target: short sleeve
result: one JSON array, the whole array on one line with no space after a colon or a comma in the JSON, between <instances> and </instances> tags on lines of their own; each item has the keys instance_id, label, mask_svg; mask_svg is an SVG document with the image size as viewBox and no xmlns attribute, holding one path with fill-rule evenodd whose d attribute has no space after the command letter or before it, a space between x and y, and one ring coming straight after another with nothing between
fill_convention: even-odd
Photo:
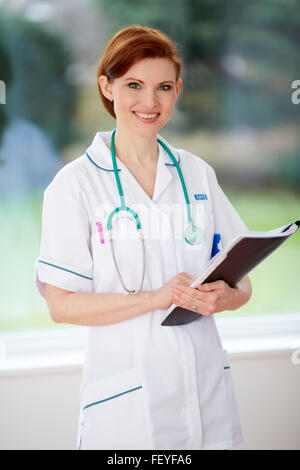
<instances>
[{"instance_id":1,"label":"short sleeve","mask_svg":"<svg viewBox=\"0 0 300 470\"><path fill-rule=\"evenodd\" d=\"M44 192L40 254L35 263L35 281L39 292L44 298L44 282L48 283L63 289L75 292L92 292L93 263L89 241L89 223L88 214L86 209L75 194L74 185L64 177L57 175Z\"/></svg>"},{"instance_id":2,"label":"short sleeve","mask_svg":"<svg viewBox=\"0 0 300 470\"><path fill-rule=\"evenodd\" d=\"M214 237L219 243L218 249L216 251L223 248L227 245L238 235L248 232L248 229L238 213L229 200L222 189L219 184L214 170L211 167L210 187L214 220L214 230L215 232Z\"/></svg>"}]
</instances>

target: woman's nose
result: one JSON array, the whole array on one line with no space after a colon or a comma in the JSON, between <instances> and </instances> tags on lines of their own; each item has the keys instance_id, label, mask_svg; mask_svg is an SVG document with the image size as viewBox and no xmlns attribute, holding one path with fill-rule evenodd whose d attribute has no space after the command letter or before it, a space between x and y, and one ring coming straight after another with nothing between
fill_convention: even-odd
<instances>
[{"instance_id":1,"label":"woman's nose","mask_svg":"<svg viewBox=\"0 0 300 470\"><path fill-rule=\"evenodd\" d=\"M144 95L143 96L143 103L147 108L152 109L157 105L158 101L156 91L148 90L150 91L145 91Z\"/></svg>"}]
</instances>

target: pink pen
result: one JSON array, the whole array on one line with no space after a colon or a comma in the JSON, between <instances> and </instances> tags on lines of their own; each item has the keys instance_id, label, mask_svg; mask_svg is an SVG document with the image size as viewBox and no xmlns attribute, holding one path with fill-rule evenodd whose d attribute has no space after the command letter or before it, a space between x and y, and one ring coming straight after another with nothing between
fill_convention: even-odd
<instances>
[{"instance_id":1,"label":"pink pen","mask_svg":"<svg viewBox=\"0 0 300 470\"><path fill-rule=\"evenodd\" d=\"M104 243L104 237L103 233L102 226L101 222L96 222L97 227L99 235L100 241L103 245Z\"/></svg>"}]
</instances>

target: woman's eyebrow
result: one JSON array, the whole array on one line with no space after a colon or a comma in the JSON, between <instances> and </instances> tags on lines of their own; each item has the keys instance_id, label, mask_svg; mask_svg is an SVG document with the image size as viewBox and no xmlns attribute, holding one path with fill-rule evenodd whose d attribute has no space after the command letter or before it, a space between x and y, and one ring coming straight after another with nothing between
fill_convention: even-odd
<instances>
[{"instance_id":1,"label":"woman's eyebrow","mask_svg":"<svg viewBox=\"0 0 300 470\"><path fill-rule=\"evenodd\" d=\"M142 83L140 84L144 84L144 82L143 81L136 78L130 77L126 78L126 82L128 80L132 80ZM170 80L166 80L162 82L157 85L161 85L165 83L174 83L174 81Z\"/></svg>"}]
</instances>

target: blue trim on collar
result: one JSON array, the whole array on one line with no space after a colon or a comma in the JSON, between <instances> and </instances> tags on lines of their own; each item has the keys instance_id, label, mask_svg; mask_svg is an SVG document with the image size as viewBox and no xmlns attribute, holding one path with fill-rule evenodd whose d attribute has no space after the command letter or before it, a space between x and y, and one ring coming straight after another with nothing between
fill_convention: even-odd
<instances>
[{"instance_id":1,"label":"blue trim on collar","mask_svg":"<svg viewBox=\"0 0 300 470\"><path fill-rule=\"evenodd\" d=\"M111 172L115 171L112 169L107 169L102 167L95 163L91 157L89 155L87 151L85 153L88 158L91 162L92 163L98 168L105 171ZM166 166L171 166L175 167L175 164L173 163L165 163ZM180 156L177 151L178 159L177 163L180 165ZM117 170L120 171L122 170L118 168Z\"/></svg>"},{"instance_id":2,"label":"blue trim on collar","mask_svg":"<svg viewBox=\"0 0 300 470\"><path fill-rule=\"evenodd\" d=\"M177 151L178 159L177 163L180 165L180 156L178 152ZM165 163L165 165L170 166L175 166L175 164L173 163Z\"/></svg>"},{"instance_id":3,"label":"blue trim on collar","mask_svg":"<svg viewBox=\"0 0 300 470\"><path fill-rule=\"evenodd\" d=\"M102 167L95 163L89 155L87 151L85 153L88 158L91 162L92 163L98 168L102 170L110 172L114 172L114 169L106 169ZM116 169L119 171L121 171L121 169Z\"/></svg>"}]
</instances>

